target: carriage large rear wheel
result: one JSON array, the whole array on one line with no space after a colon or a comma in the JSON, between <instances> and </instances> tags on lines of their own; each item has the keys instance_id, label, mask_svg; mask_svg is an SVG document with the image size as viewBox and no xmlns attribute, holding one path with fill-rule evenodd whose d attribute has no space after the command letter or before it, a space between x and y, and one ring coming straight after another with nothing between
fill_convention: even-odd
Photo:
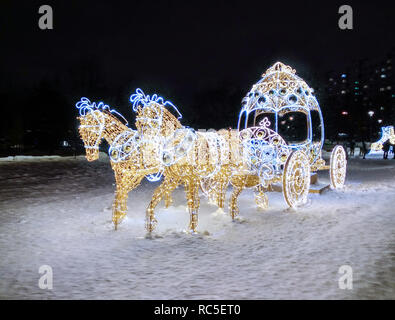
<instances>
[{"instance_id":1,"label":"carriage large rear wheel","mask_svg":"<svg viewBox=\"0 0 395 320\"><path fill-rule=\"evenodd\" d=\"M310 185L310 164L308 159L306 155L303 151L298 150L291 153L286 162L284 167L283 178L283 195L286 202L289 206L294 208L304 204L307 202Z\"/></svg>"},{"instance_id":2,"label":"carriage large rear wheel","mask_svg":"<svg viewBox=\"0 0 395 320\"><path fill-rule=\"evenodd\" d=\"M329 169L330 174L331 188L334 189L338 189L343 187L345 182L346 172L347 161L346 158L346 153L343 147L339 145L336 145L332 151L330 159L330 171Z\"/></svg>"}]
</instances>

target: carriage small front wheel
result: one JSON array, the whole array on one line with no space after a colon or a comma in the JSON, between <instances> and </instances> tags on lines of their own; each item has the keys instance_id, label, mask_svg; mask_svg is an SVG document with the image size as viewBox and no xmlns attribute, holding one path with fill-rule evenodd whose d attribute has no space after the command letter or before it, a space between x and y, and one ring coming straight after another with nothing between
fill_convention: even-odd
<instances>
[{"instance_id":1,"label":"carriage small front wheel","mask_svg":"<svg viewBox=\"0 0 395 320\"><path fill-rule=\"evenodd\" d=\"M310 185L310 164L308 159L305 153L300 150L296 150L291 153L286 162L284 167L283 176L283 195L286 202L290 207L297 207L307 202Z\"/></svg>"},{"instance_id":2,"label":"carriage small front wheel","mask_svg":"<svg viewBox=\"0 0 395 320\"><path fill-rule=\"evenodd\" d=\"M346 153L343 147L337 144L332 151L330 159L330 170L329 168L330 175L331 189L339 189L343 187L345 182L346 172L347 161L346 157Z\"/></svg>"}]
</instances>

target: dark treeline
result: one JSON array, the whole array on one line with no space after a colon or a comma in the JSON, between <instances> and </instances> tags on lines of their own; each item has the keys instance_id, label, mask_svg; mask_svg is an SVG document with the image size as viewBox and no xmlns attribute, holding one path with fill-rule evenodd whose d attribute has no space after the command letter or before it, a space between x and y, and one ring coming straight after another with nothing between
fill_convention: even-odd
<instances>
[{"instance_id":1,"label":"dark treeline","mask_svg":"<svg viewBox=\"0 0 395 320\"><path fill-rule=\"evenodd\" d=\"M183 125L198 129L203 128L211 128L216 129L232 127L236 127L241 98L249 88L242 89L233 85L227 80L210 85L188 96L177 95L177 90L164 86L159 83L131 79L120 85L114 84L94 58L91 57L80 61L74 65L66 68L62 74L47 74L35 83L28 85L20 82L20 76L2 74L3 78L0 82L0 96L2 103L2 115L0 119L0 156L23 154L39 155L44 154L62 154L79 153L83 151L82 144L78 136L78 112L75 106L82 96L88 97L91 101L102 101L123 114L128 121L130 127L134 127L134 113L129 102L130 95L139 87L143 89L147 95L158 94L166 100L172 101L179 109L183 116L181 121Z\"/></svg>"},{"instance_id":2,"label":"dark treeline","mask_svg":"<svg viewBox=\"0 0 395 320\"><path fill-rule=\"evenodd\" d=\"M78 112L75 105L83 95L93 101L102 101L118 111L129 121L129 126L134 128L134 113L129 102L130 95L140 86L147 95L157 93L165 99L172 101L183 115L182 124L197 129L216 129L236 127L242 99L250 89L253 83L242 88L230 79L220 79L188 93L188 83L181 87L172 84L164 87L164 81L150 81L131 78L125 81L114 81L105 72L101 64L93 57L88 57L75 63L71 66L65 66L62 73L44 75L33 84L20 83L21 76L2 74L0 81L0 97L2 104L2 115L0 119L0 156L23 154L67 154L82 153L84 150L78 134ZM326 138L336 140L339 132L350 131L350 124L339 122L339 112L333 112L339 109L339 101L332 101L326 94L324 76L318 74L299 74L314 89L324 115ZM365 127L362 120L355 116L355 125L353 129L355 139L369 139L366 130L358 130ZM305 128L306 123L300 124Z\"/></svg>"}]
</instances>

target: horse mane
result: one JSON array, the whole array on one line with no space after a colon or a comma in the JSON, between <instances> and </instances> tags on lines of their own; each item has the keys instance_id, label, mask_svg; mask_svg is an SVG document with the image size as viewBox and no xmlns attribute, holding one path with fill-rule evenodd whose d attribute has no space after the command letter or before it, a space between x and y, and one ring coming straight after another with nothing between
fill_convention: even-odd
<instances>
[{"instance_id":1,"label":"horse mane","mask_svg":"<svg viewBox=\"0 0 395 320\"><path fill-rule=\"evenodd\" d=\"M179 120L183 117L175 105L169 101L165 101L162 97L159 97L156 93L152 97L144 94L144 93L141 89L137 89L135 94L131 94L130 100L133 106L133 110L137 113L138 117L141 117L145 108L159 108L161 112L161 117L162 125L160 129L162 135L166 136L178 128L181 128L182 126ZM169 111L172 110L175 114Z\"/></svg>"},{"instance_id":2,"label":"horse mane","mask_svg":"<svg viewBox=\"0 0 395 320\"><path fill-rule=\"evenodd\" d=\"M176 115L171 114L178 120L179 120L183 117L177 108L172 102L168 101L166 101L161 97L156 94L152 95L152 97L148 95L145 95L143 91L139 88L137 90L136 88L136 93L131 95L130 98L130 102L132 103L133 107L132 107L134 112L138 112L138 110L142 107L146 107L154 103L155 103L161 106L166 111L172 113L168 109L169 106L176 114Z\"/></svg>"},{"instance_id":3,"label":"horse mane","mask_svg":"<svg viewBox=\"0 0 395 320\"><path fill-rule=\"evenodd\" d=\"M128 126L128 122L125 117L123 117L120 113L113 109L111 109L109 105L102 103L104 102L99 102L97 105L96 102L91 102L88 98L84 97L82 97L80 101L76 103L76 108L79 110L80 116L84 116L90 112L97 110L101 111L121 121L124 125Z\"/></svg>"}]
</instances>

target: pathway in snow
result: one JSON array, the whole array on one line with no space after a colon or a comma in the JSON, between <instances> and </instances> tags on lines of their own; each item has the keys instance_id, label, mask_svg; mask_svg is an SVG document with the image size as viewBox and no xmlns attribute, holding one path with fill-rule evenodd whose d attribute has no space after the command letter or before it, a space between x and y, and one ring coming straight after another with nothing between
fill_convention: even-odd
<instances>
[{"instance_id":1,"label":"pathway in snow","mask_svg":"<svg viewBox=\"0 0 395 320\"><path fill-rule=\"evenodd\" d=\"M353 159L349 162L347 185L343 191L329 191L321 195L311 195L309 204L295 212L288 210L280 193L269 193L270 208L264 212L256 210L252 190L243 192L239 204L243 222L232 223L228 215L217 213L215 207L202 198L199 219L199 236L182 233L188 224L189 217L186 211L184 191L181 187L174 193L174 206L166 210L161 203L157 209L158 227L153 240L145 238L144 222L145 210L156 184L145 182L136 190L130 193L128 217L115 233L111 221L111 207L115 180L107 158L89 164L83 157L76 158L45 158L40 160L0 161L0 299L121 299L299 299L395 298L395 160ZM52 291L38 289L38 268L44 264L52 266L54 275ZM338 286L338 268L344 264L353 267L353 290L341 290ZM321 172L320 181L328 181L327 172Z\"/></svg>"}]
</instances>

